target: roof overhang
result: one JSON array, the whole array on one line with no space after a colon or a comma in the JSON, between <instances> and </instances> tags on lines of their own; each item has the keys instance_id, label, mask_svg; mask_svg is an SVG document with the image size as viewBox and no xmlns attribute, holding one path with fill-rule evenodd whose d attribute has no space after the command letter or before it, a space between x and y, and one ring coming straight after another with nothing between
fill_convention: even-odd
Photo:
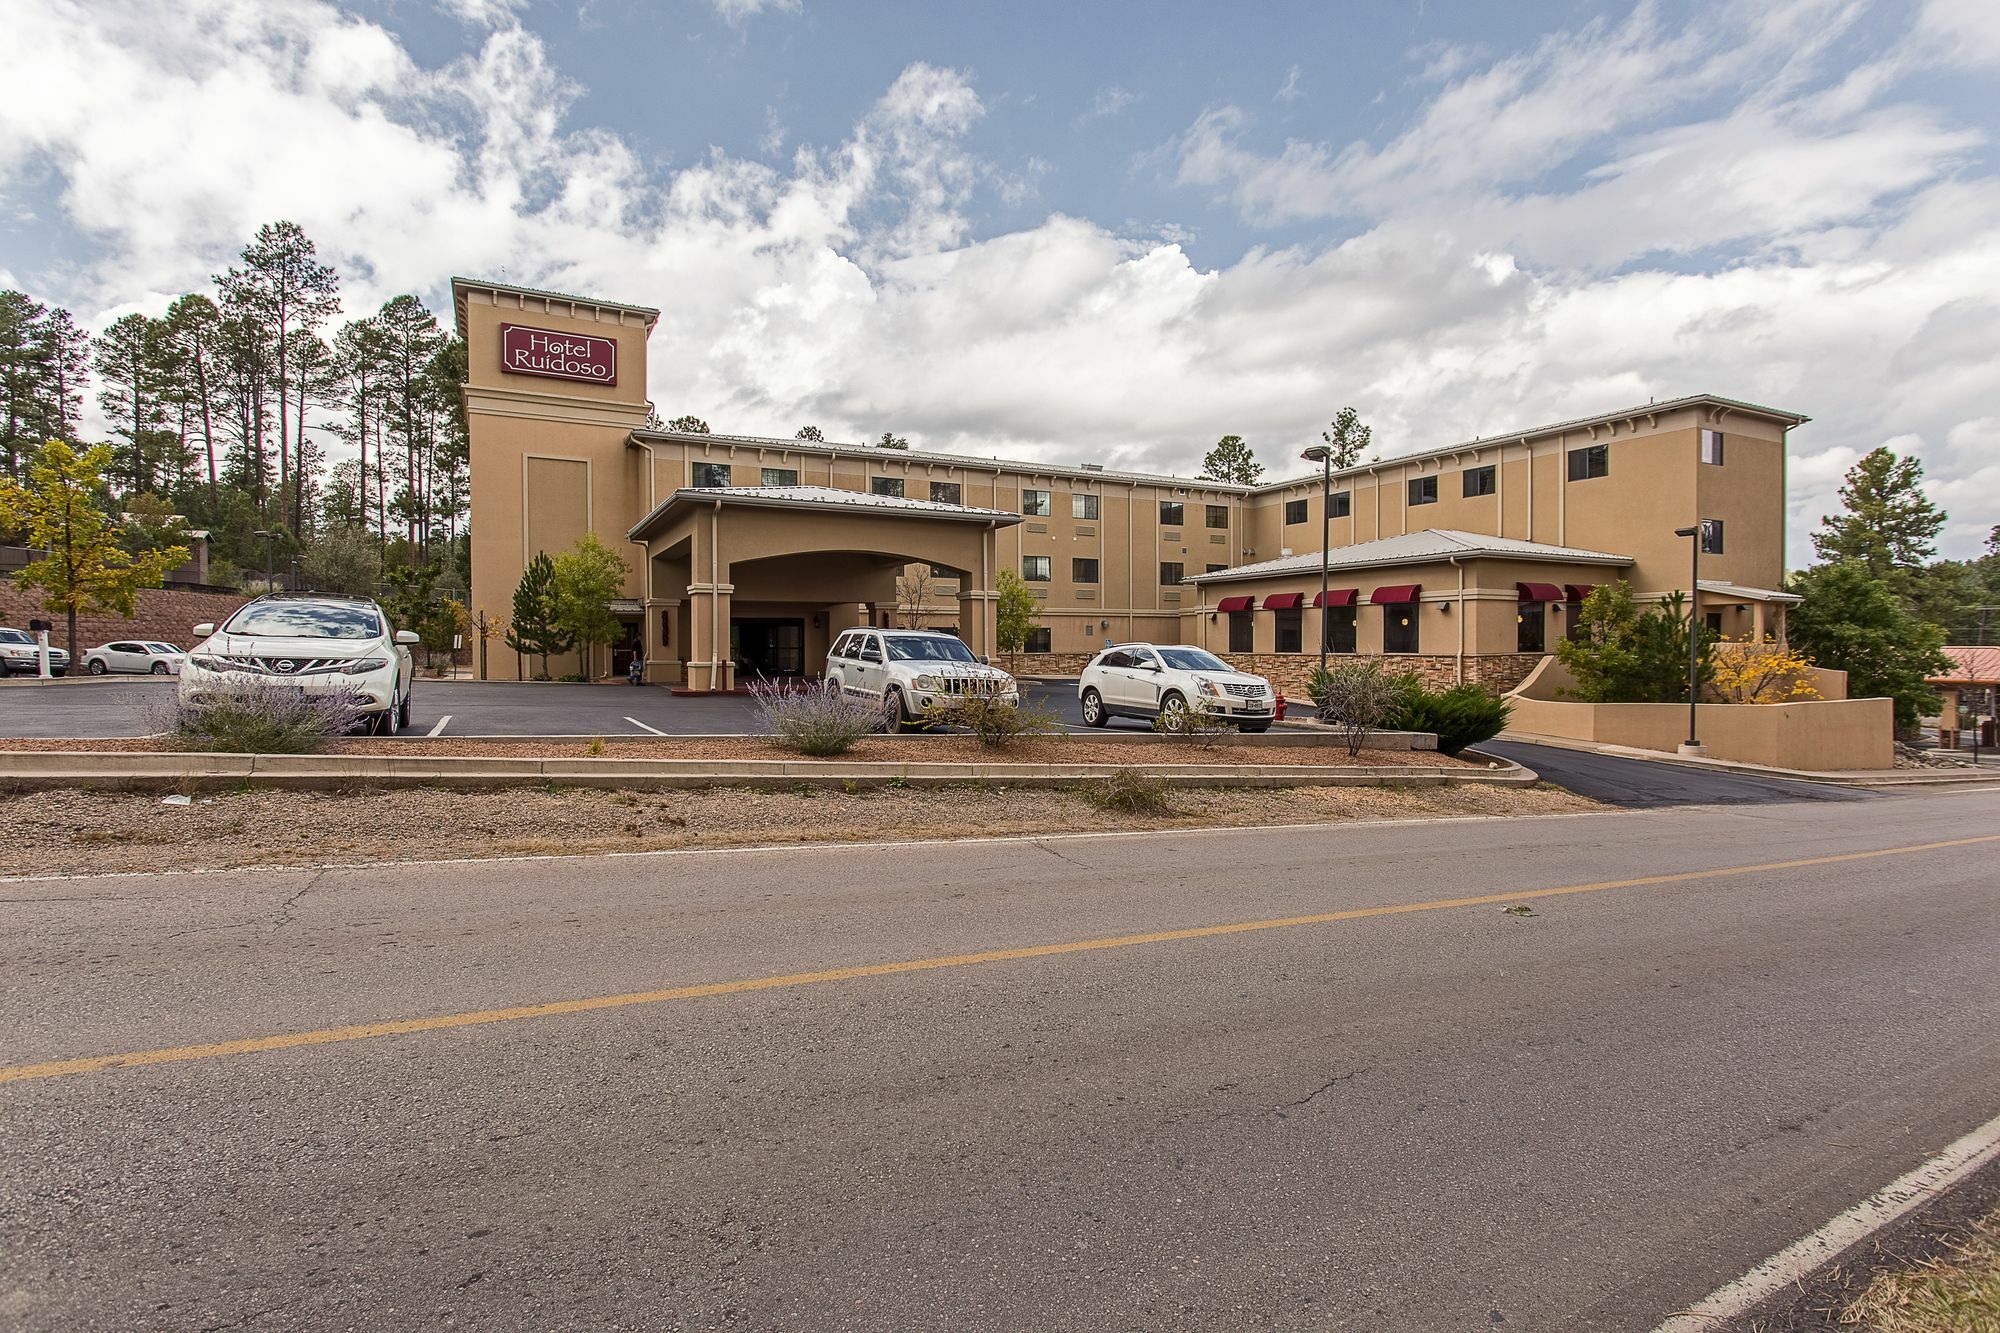
<instances>
[{"instance_id":1,"label":"roof overhang","mask_svg":"<svg viewBox=\"0 0 2000 1333\"><path fill-rule=\"evenodd\" d=\"M1719 597L1750 601L1790 605L1801 603L1803 599L1802 595L1721 581L1702 579L1697 584L1699 591Z\"/></svg>"},{"instance_id":2,"label":"roof overhang","mask_svg":"<svg viewBox=\"0 0 2000 1333\"><path fill-rule=\"evenodd\" d=\"M1342 577L1358 571L1401 568L1412 566L1486 561L1533 562L1560 565L1623 568L1634 564L1634 558L1622 555L1591 553L1554 554L1541 552L1493 551L1470 550L1458 552L1440 552L1342 563L1337 560L1330 561L1327 567L1330 574ZM1321 566L1315 560L1310 564L1284 569L1245 567L1244 571L1226 570L1187 576L1182 582L1200 584L1247 580L1267 580L1317 576Z\"/></svg>"},{"instance_id":3,"label":"roof overhang","mask_svg":"<svg viewBox=\"0 0 2000 1333\"><path fill-rule=\"evenodd\" d=\"M628 530L628 540L647 541L679 512L720 507L782 510L796 512L975 524L984 527L1013 526L1023 521L1021 516L1011 512L929 502L883 503L891 499L856 492L854 500L839 500L805 496L780 496L767 493L747 494L740 488L680 488L669 495Z\"/></svg>"}]
</instances>

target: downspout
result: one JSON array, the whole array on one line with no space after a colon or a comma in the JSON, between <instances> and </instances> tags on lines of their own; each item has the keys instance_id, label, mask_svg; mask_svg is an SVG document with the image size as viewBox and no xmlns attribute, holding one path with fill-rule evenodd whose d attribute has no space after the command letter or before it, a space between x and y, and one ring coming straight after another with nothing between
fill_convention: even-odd
<instances>
[{"instance_id":1,"label":"downspout","mask_svg":"<svg viewBox=\"0 0 2000 1333\"><path fill-rule=\"evenodd\" d=\"M716 685L717 674L721 670L722 656L720 647L719 568L719 518L722 502L719 497L713 503L711 522L711 577L709 583L711 602L711 658L710 693L719 692Z\"/></svg>"},{"instance_id":2,"label":"downspout","mask_svg":"<svg viewBox=\"0 0 2000 1333\"><path fill-rule=\"evenodd\" d=\"M1465 571L1459 557L1453 556L1448 560L1456 571L1458 588L1456 617L1457 627L1456 683L1462 686L1465 682L1465 669L1464 665L1466 630L1465 625Z\"/></svg>"},{"instance_id":3,"label":"downspout","mask_svg":"<svg viewBox=\"0 0 2000 1333\"><path fill-rule=\"evenodd\" d=\"M654 640L650 633L653 595L653 573L649 542L634 538L634 544L640 546L642 575L639 655L642 663L642 680L645 668L650 665L650 648ZM632 442L644 450L646 457L647 502L646 511L650 515L656 506L656 460L651 443L633 438Z\"/></svg>"}]
</instances>

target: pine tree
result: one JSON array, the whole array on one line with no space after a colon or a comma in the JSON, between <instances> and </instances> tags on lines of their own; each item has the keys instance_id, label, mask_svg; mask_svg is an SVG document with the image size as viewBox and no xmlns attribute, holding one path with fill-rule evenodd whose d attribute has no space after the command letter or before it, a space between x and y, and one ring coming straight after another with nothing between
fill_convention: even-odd
<instances>
[{"instance_id":1,"label":"pine tree","mask_svg":"<svg viewBox=\"0 0 2000 1333\"><path fill-rule=\"evenodd\" d=\"M1321 433L1323 441L1332 452L1331 466L1335 469L1353 467L1372 441L1372 428L1362 423L1355 409L1349 406L1341 409L1330 424L1330 430Z\"/></svg>"},{"instance_id":2,"label":"pine tree","mask_svg":"<svg viewBox=\"0 0 2000 1333\"><path fill-rule=\"evenodd\" d=\"M135 492L155 490L157 459L153 456L156 437L164 420L161 405L162 329L144 315L132 313L115 320L96 340L93 367L99 383L98 406L113 424L111 434L125 443L113 453Z\"/></svg>"},{"instance_id":3,"label":"pine tree","mask_svg":"<svg viewBox=\"0 0 2000 1333\"><path fill-rule=\"evenodd\" d=\"M911 447L908 439L894 434L885 430L882 435L875 443L876 447L889 450L907 450Z\"/></svg>"},{"instance_id":4,"label":"pine tree","mask_svg":"<svg viewBox=\"0 0 2000 1333\"><path fill-rule=\"evenodd\" d=\"M815 442L823 442L824 438L820 428L815 425L808 425L800 428L793 437L797 440Z\"/></svg>"},{"instance_id":5,"label":"pine tree","mask_svg":"<svg viewBox=\"0 0 2000 1333\"><path fill-rule=\"evenodd\" d=\"M1894 570L1916 570L1931 559L1947 516L1921 490L1922 467L1915 458L1901 458L1886 447L1877 447L1851 468L1839 493L1844 513L1823 517L1820 530L1811 535L1816 552L1823 562L1856 561L1878 580L1888 578Z\"/></svg>"},{"instance_id":6,"label":"pine tree","mask_svg":"<svg viewBox=\"0 0 2000 1333\"><path fill-rule=\"evenodd\" d=\"M65 308L51 308L35 329L35 357L39 365L35 428L41 438L76 442L91 339Z\"/></svg>"},{"instance_id":7,"label":"pine tree","mask_svg":"<svg viewBox=\"0 0 2000 1333\"><path fill-rule=\"evenodd\" d=\"M4 455L6 475L16 480L42 438L37 428L42 398L42 366L39 328L47 313L45 308L18 290L0 291L0 455Z\"/></svg>"},{"instance_id":8,"label":"pine tree","mask_svg":"<svg viewBox=\"0 0 2000 1333\"><path fill-rule=\"evenodd\" d=\"M1255 460L1253 452L1240 435L1223 435L1204 457L1201 477L1213 480L1248 485L1255 485L1263 474L1263 467Z\"/></svg>"},{"instance_id":9,"label":"pine tree","mask_svg":"<svg viewBox=\"0 0 2000 1333\"><path fill-rule=\"evenodd\" d=\"M568 650L570 645L557 625L554 562L546 552L538 552L527 566L515 590L505 642L520 655L539 657L541 666L539 677L548 678L548 656Z\"/></svg>"},{"instance_id":10,"label":"pine tree","mask_svg":"<svg viewBox=\"0 0 2000 1333\"><path fill-rule=\"evenodd\" d=\"M709 424L701 418L689 414L680 416L666 423L665 429L682 433L711 434Z\"/></svg>"}]
</instances>

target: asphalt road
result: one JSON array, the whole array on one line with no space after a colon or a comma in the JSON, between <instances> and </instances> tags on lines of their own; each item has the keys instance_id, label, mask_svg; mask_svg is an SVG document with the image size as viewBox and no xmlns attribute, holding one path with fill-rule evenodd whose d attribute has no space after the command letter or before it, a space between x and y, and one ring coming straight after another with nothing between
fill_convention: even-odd
<instances>
[{"instance_id":1,"label":"asphalt road","mask_svg":"<svg viewBox=\"0 0 2000 1333\"><path fill-rule=\"evenodd\" d=\"M1826 803L1238 833L1202 833L0 883L0 1024L8 1067L428 1017L442 1025L169 1056L169 1063L0 1076L0 1324L23 1329L598 1328L1646 1330L2000 1110L2000 842L1957 843L1995 825L1992 793ZM504 1008L610 996L627 999L553 1014Z\"/></svg>"},{"instance_id":2,"label":"asphalt road","mask_svg":"<svg viewBox=\"0 0 2000 1333\"><path fill-rule=\"evenodd\" d=\"M1640 760L1515 741L1490 741L1478 747L1527 766L1547 781L1608 804L1632 807L1654 807L1684 805L1758 805L1801 801L1864 802L1879 799L1879 793L1801 780L1776 779L1667 762Z\"/></svg>"}]
</instances>

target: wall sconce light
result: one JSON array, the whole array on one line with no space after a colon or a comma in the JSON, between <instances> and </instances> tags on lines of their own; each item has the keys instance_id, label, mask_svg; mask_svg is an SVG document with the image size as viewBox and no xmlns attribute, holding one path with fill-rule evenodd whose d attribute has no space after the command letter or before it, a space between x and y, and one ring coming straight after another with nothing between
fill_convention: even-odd
<instances>
[{"instance_id":1,"label":"wall sconce light","mask_svg":"<svg viewBox=\"0 0 2000 1333\"><path fill-rule=\"evenodd\" d=\"M1550 609L1553 614L1559 615L1563 614L1564 604L1560 602L1550 603Z\"/></svg>"},{"instance_id":2,"label":"wall sconce light","mask_svg":"<svg viewBox=\"0 0 2000 1333\"><path fill-rule=\"evenodd\" d=\"M1211 623L1218 621L1218 612L1211 611L1208 618Z\"/></svg>"},{"instance_id":3,"label":"wall sconce light","mask_svg":"<svg viewBox=\"0 0 2000 1333\"><path fill-rule=\"evenodd\" d=\"M1441 614L1449 614L1452 609L1452 604L1448 602L1439 603L1439 609Z\"/></svg>"}]
</instances>

